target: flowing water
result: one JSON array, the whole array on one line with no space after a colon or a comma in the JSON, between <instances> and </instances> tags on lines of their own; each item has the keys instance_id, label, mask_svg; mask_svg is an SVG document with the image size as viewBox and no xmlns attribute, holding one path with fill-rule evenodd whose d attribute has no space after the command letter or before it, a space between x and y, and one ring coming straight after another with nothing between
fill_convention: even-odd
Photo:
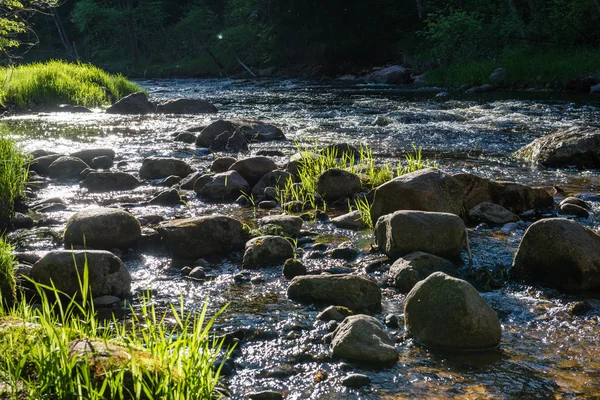
<instances>
[{"instance_id":1,"label":"flowing water","mask_svg":"<svg viewBox=\"0 0 600 400\"><path fill-rule=\"evenodd\" d=\"M162 252L123 252L123 258L133 277L135 294L151 288L154 301L163 306L182 297L190 309L199 308L208 296L213 311L229 303L229 307L217 323L218 331L243 337L225 371L225 380L233 398L241 398L247 392L268 389L284 392L288 399L473 398L600 398L600 301L596 298L561 294L553 290L517 285L502 278L530 221L505 229L469 228L474 268L462 267L463 276L475 284L498 314L504 330L500 349L486 354L442 354L428 351L403 338L402 328L388 329L402 356L394 367L381 369L331 358L329 346L321 342L328 329L315 318L321 308L297 304L285 298L286 284L278 270L268 269L252 272L263 279L237 284L233 277L241 271L241 254L232 254L226 259L209 259L211 280L201 283L181 277L180 266ZM289 140L251 146L251 153L276 149L286 155L276 159L281 165L299 146L340 142L369 145L382 162L396 162L415 145L447 172L464 172L552 189L554 184L572 193L594 193L600 188L599 171L556 170L539 168L511 158L511 153L538 137L570 126L595 126L600 120L600 98L533 92L467 95L452 93L442 102L434 90L371 85L345 86L293 81L170 80L140 81L154 99L196 97L211 101L221 110L217 116L116 116L98 112L91 114L29 114L0 119L0 132L16 136L27 152L41 148L67 154L82 148L109 147L117 152L118 169L136 174L144 157L159 155L181 157L200 170L206 170L214 157L192 146L172 141L171 132L208 124L218 118L257 118L281 127ZM10 234L20 250L42 252L62 247L59 236L68 217L80 209L101 205L119 205L136 215L161 214L168 219L219 212L236 215L251 224L254 217L270 213L229 205L205 203L188 192L188 206L164 207L141 205L160 189L153 181L130 192L92 194L73 184L53 184L37 192L39 199L62 197L68 208L43 215L54 220L46 226ZM298 243L309 269L356 269L382 282L386 273L364 271L366 261L378 256L368 253L372 235L333 228L329 223L311 222L303 228L312 232ZM315 258L310 246L316 242L331 247L344 241L350 241L364 252L354 263ZM404 296L384 287L383 311L378 318L390 313L402 318ZM360 390L344 388L339 381L350 372L367 373L373 382ZM569 306L585 299L591 308L580 316L569 313ZM593 213L583 224L597 230L600 203L592 203ZM372 123L379 114L389 117L392 122L383 128Z\"/></svg>"}]
</instances>

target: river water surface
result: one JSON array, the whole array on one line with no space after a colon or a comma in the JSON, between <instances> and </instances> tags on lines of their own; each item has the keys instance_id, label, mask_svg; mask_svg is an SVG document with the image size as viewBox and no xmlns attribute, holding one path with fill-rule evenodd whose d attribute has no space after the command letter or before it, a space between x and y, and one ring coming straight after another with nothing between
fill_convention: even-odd
<instances>
[{"instance_id":1,"label":"river water surface","mask_svg":"<svg viewBox=\"0 0 600 400\"><path fill-rule=\"evenodd\" d=\"M500 317L504 332L499 350L479 355L436 354L403 339L402 328L388 329L402 355L395 367L379 369L332 358L328 346L321 342L328 329L315 318L320 308L296 304L285 297L286 284L277 268L252 272L253 282L236 283L233 277L241 271L240 254L233 254L225 260L209 259L211 280L203 283L184 279L168 255L160 252L123 252L123 259L133 276L135 293L151 288L159 306L178 301L180 293L190 309L199 308L208 296L213 311L229 303L228 311L216 321L219 332L236 332L242 339L225 371L225 381L233 398L242 398L245 393L267 389L283 392L290 399L469 398L600 398L600 301L596 298L561 294L553 290L510 283L503 278L529 221L504 229L470 228L473 267L462 267L463 276L475 284ZM547 188L550 192L555 184L572 194L600 192L599 171L553 170L536 167L512 158L511 153L540 136L572 126L598 126L600 122L600 98L533 92L466 95L452 92L443 102L435 95L439 90L374 85L344 86L295 81L170 80L140 81L154 99L197 97L213 102L221 111L215 116L118 116L96 112L92 114L29 114L0 119L0 131L17 137L25 150L45 149L68 154L81 148L108 147L115 149L120 170L136 174L144 157L159 155L181 157L200 170L207 169L214 156L172 139L172 132L205 125L218 118L257 118L281 127L289 140L250 146L250 153L276 149L286 155L276 159L280 165L302 145L337 143L367 144L382 162L397 162L414 145L422 148L425 156L436 161L441 169L452 173L465 172ZM269 212L202 202L190 191L187 207L140 206L160 189L152 181L131 192L92 194L74 184L51 185L38 192L38 199L61 197L67 201L67 209L43 215L56 220L54 225L10 234L20 250L42 252L63 247L59 237L67 219L79 209L101 205L119 205L136 215L161 214L168 219L219 212L235 215L252 224L253 218ZM364 264L378 255L368 255L372 234L337 229L326 223L306 222L304 230L312 232L298 245L309 269L356 270L383 282L385 272L364 272ZM347 240L365 252L354 262L312 258L314 242L331 248ZM402 320L404 296L385 287L382 317L392 312ZM341 386L341 378L353 371L368 374L373 382L359 391ZM592 217L578 222L598 230L600 203L591 202ZM578 301L586 301L591 308L582 314L573 315L568 308ZM390 118L391 124L381 127L372 123L380 114Z\"/></svg>"}]
</instances>

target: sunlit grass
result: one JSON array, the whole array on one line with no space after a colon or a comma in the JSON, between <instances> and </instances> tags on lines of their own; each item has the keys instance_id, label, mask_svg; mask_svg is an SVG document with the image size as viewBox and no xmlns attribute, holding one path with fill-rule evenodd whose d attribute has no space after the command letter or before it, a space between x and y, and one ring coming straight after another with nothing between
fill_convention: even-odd
<instances>
[{"instance_id":1,"label":"sunlit grass","mask_svg":"<svg viewBox=\"0 0 600 400\"><path fill-rule=\"evenodd\" d=\"M65 104L80 105L88 107L96 107L109 104L131 93L142 91L140 87L120 75L109 74L90 64L77 64L58 61L50 61L45 63L37 63L22 65L16 67L0 68L0 104L6 107L12 106L20 109L35 107L53 106L59 104Z\"/></svg>"},{"instance_id":2,"label":"sunlit grass","mask_svg":"<svg viewBox=\"0 0 600 400\"><path fill-rule=\"evenodd\" d=\"M7 228L10 223L13 213L15 200L23 193L28 171L28 158L19 148L14 140L0 135L0 231Z\"/></svg>"},{"instance_id":3,"label":"sunlit grass","mask_svg":"<svg viewBox=\"0 0 600 400\"><path fill-rule=\"evenodd\" d=\"M16 263L15 257L12 253L12 247L0 235L0 296L6 304L4 305L12 305L16 299L15 284L15 276L14 267Z\"/></svg>"}]
</instances>

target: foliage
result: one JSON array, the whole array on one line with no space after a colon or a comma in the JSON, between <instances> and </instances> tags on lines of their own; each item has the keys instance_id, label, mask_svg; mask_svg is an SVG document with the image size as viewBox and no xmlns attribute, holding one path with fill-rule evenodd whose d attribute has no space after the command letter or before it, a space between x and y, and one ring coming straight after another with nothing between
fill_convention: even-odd
<instances>
[{"instance_id":1,"label":"foliage","mask_svg":"<svg viewBox=\"0 0 600 400\"><path fill-rule=\"evenodd\" d=\"M215 361L219 355L229 356L230 351L223 349L223 341L211 337L210 330L216 318L223 310L207 321L208 301L199 314L185 312L183 298L178 309L172 304L162 317L148 298L142 298L141 307L130 322L110 321L100 323L96 317L91 294L88 288L88 271L86 262L80 281L81 296L77 299L68 297L65 303L58 298L67 296L54 287L35 283L40 305L36 307L24 302L11 309L0 308L0 350L4 356L0 360L0 383L5 382L3 398L18 399L24 398L95 399L117 398L122 399L171 399L210 398L219 397L217 391L221 366ZM70 352L70 344L79 339L88 339L105 345L112 350L94 354L73 356Z\"/></svg>"},{"instance_id":2,"label":"foliage","mask_svg":"<svg viewBox=\"0 0 600 400\"><path fill-rule=\"evenodd\" d=\"M7 137L0 136L0 230L8 229L13 213L15 200L23 193L27 176L27 170L28 161L27 157L19 148L13 140ZM4 233L0 231L0 234Z\"/></svg>"},{"instance_id":3,"label":"foliage","mask_svg":"<svg viewBox=\"0 0 600 400\"><path fill-rule=\"evenodd\" d=\"M14 267L16 263L15 257L12 253L12 247L0 235L0 303L3 302L8 306L12 305L16 298L16 288Z\"/></svg>"},{"instance_id":4,"label":"foliage","mask_svg":"<svg viewBox=\"0 0 600 400\"><path fill-rule=\"evenodd\" d=\"M74 64L57 61L51 61L44 63L35 63L16 67L0 68L0 104L20 108L52 106L64 103L94 107L111 103L129 94L143 90L120 75L111 75L90 64Z\"/></svg>"}]
</instances>

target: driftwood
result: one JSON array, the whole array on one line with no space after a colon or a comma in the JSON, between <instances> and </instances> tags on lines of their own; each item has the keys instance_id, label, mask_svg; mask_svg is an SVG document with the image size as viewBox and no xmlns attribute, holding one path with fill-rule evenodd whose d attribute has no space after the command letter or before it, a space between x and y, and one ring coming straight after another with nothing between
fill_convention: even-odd
<instances>
[{"instance_id":1,"label":"driftwood","mask_svg":"<svg viewBox=\"0 0 600 400\"><path fill-rule=\"evenodd\" d=\"M245 64L241 61L239 57L236 57L239 64L250 74L255 78L258 76Z\"/></svg>"}]
</instances>

